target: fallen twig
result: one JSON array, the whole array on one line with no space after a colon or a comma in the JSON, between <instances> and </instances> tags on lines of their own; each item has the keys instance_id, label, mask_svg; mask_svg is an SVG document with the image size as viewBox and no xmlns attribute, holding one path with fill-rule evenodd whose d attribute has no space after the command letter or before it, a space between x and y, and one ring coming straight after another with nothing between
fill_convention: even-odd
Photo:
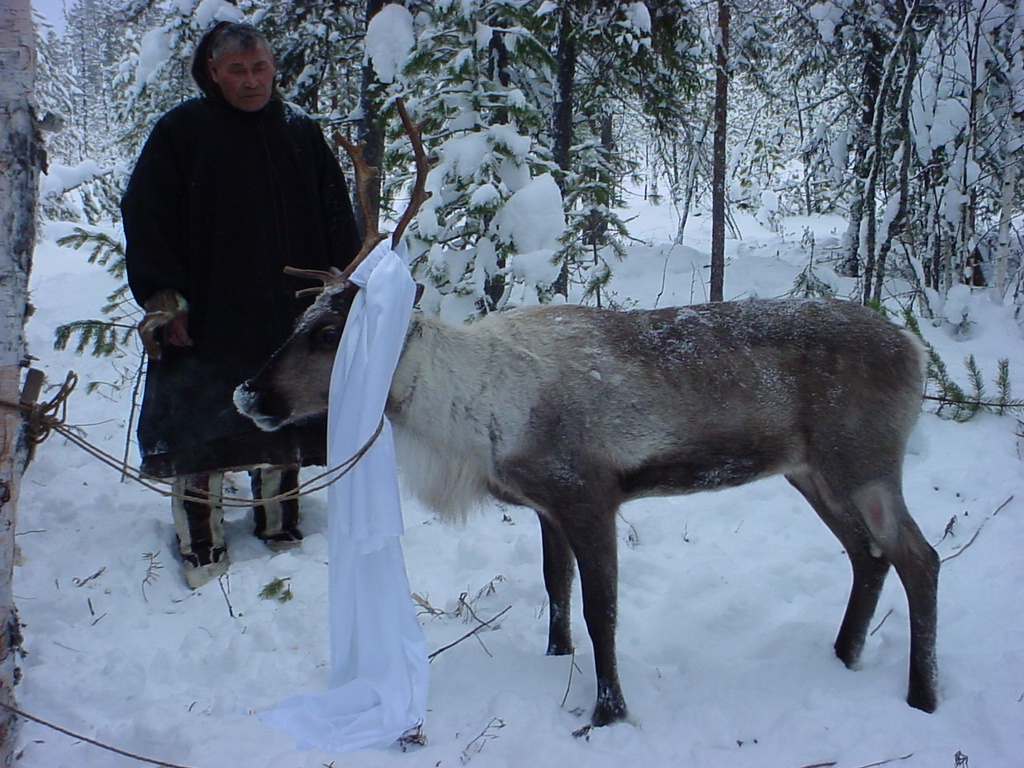
<instances>
[{"instance_id":1,"label":"fallen twig","mask_svg":"<svg viewBox=\"0 0 1024 768\"><path fill-rule=\"evenodd\" d=\"M899 757L891 758L859 766L856 768L872 768L894 762L908 759L913 756L914 753L909 753Z\"/></svg>"},{"instance_id":2,"label":"fallen twig","mask_svg":"<svg viewBox=\"0 0 1024 768\"><path fill-rule=\"evenodd\" d=\"M874 768L894 762L909 759L915 753L909 753L899 757L890 758L875 762L859 766L856 768ZM831 768L839 764L837 761L825 761L802 766L799 768Z\"/></svg>"},{"instance_id":3,"label":"fallen twig","mask_svg":"<svg viewBox=\"0 0 1024 768\"><path fill-rule=\"evenodd\" d=\"M434 651L428 656L428 660L432 661L435 657L448 650L456 645L473 636L486 627L492 624L511 609L512 605L508 606L498 614L486 622L481 622L478 626L455 641Z\"/></svg>"},{"instance_id":4,"label":"fallen twig","mask_svg":"<svg viewBox=\"0 0 1024 768\"><path fill-rule=\"evenodd\" d=\"M870 636L874 636L879 630L888 618L893 612L893 609L889 609L886 613L871 632L870 631Z\"/></svg>"},{"instance_id":5,"label":"fallen twig","mask_svg":"<svg viewBox=\"0 0 1024 768\"><path fill-rule=\"evenodd\" d=\"M570 692L574 671L577 667L575 660L575 649L572 650L571 660L569 674L565 693L562 700L561 705L564 708Z\"/></svg>"},{"instance_id":6,"label":"fallen twig","mask_svg":"<svg viewBox=\"0 0 1024 768\"><path fill-rule=\"evenodd\" d=\"M218 578L218 583L228 608L230 618L237 618L229 598L228 589L225 585L229 583L229 574L225 573Z\"/></svg>"},{"instance_id":7,"label":"fallen twig","mask_svg":"<svg viewBox=\"0 0 1024 768\"><path fill-rule=\"evenodd\" d=\"M82 578L76 577L72 578L72 583L77 587L81 587L103 574L105 570L105 565L88 577Z\"/></svg>"},{"instance_id":8,"label":"fallen twig","mask_svg":"<svg viewBox=\"0 0 1024 768\"><path fill-rule=\"evenodd\" d=\"M970 547L978 537L982 530L989 520L993 518L1015 498L1012 494L1001 504L996 509L991 515L982 522L968 541L961 547L953 553L942 558L940 562L944 563L957 557Z\"/></svg>"},{"instance_id":9,"label":"fallen twig","mask_svg":"<svg viewBox=\"0 0 1024 768\"><path fill-rule=\"evenodd\" d=\"M440 616L446 613L444 610L434 607L429 601L429 599L414 592L412 595L413 600L422 610L421 612L426 613L431 616Z\"/></svg>"},{"instance_id":10,"label":"fallen twig","mask_svg":"<svg viewBox=\"0 0 1024 768\"><path fill-rule=\"evenodd\" d=\"M492 740L498 737L490 731L501 729L505 727L505 723L501 718L493 717L486 727L482 730L480 734L471 741L463 751L461 758L462 764L466 764L471 760L473 755L480 752L483 748L487 741ZM469 754L472 748L473 754Z\"/></svg>"},{"instance_id":11,"label":"fallen twig","mask_svg":"<svg viewBox=\"0 0 1024 768\"><path fill-rule=\"evenodd\" d=\"M159 571L164 568L158 560L160 552L148 552L143 554L142 560L147 563L146 572L141 584L141 590L144 601L148 602L148 597L146 594L146 586L154 583L159 576Z\"/></svg>"}]
</instances>

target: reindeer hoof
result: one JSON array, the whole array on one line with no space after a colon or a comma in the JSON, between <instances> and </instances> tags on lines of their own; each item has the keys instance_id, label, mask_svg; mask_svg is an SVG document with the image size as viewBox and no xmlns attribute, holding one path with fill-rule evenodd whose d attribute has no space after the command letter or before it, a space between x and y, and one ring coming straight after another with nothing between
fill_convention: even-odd
<instances>
[{"instance_id":1,"label":"reindeer hoof","mask_svg":"<svg viewBox=\"0 0 1024 768\"><path fill-rule=\"evenodd\" d=\"M573 653L574 649L570 641L569 643L550 643L545 654L551 656L559 656L570 655Z\"/></svg>"},{"instance_id":2,"label":"reindeer hoof","mask_svg":"<svg viewBox=\"0 0 1024 768\"><path fill-rule=\"evenodd\" d=\"M621 695L606 694L599 697L591 718L591 726L596 727L601 727L626 720L628 716L627 706Z\"/></svg>"},{"instance_id":3,"label":"reindeer hoof","mask_svg":"<svg viewBox=\"0 0 1024 768\"><path fill-rule=\"evenodd\" d=\"M908 694L907 701L908 705L915 708L930 714L936 710L938 705L938 697L935 691L930 689L919 691L911 690Z\"/></svg>"}]
</instances>

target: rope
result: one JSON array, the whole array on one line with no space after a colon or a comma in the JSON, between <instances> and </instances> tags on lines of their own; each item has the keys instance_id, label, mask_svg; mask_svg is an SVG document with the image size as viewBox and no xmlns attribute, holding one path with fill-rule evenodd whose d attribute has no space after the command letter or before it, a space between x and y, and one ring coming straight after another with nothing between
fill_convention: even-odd
<instances>
[{"instance_id":1,"label":"rope","mask_svg":"<svg viewBox=\"0 0 1024 768\"><path fill-rule=\"evenodd\" d=\"M46 440L50 435L53 429L64 426L66 419L68 398L78 384L78 376L73 372L69 372L58 392L50 401L42 403L28 403L22 402L14 403L0 399L0 405L21 411L25 414L26 422L26 438L31 446L37 446Z\"/></svg>"},{"instance_id":2,"label":"rope","mask_svg":"<svg viewBox=\"0 0 1024 768\"><path fill-rule=\"evenodd\" d=\"M1 700L0 705L18 717L31 721L70 737L111 752L142 762L166 768L188 768L190 767L145 757L104 743L69 730L23 711Z\"/></svg>"},{"instance_id":3,"label":"rope","mask_svg":"<svg viewBox=\"0 0 1024 768\"><path fill-rule=\"evenodd\" d=\"M143 486L164 496L217 507L250 507L257 503L266 504L295 499L323 490L351 471L369 450L382 432L385 419L383 414L374 432L367 441L353 456L300 484L295 488L272 497L257 499L233 496L219 496L204 489L186 486L184 494L169 489L173 482L143 472L86 440L72 427L66 425L67 401L77 384L78 378L74 372L69 372L63 385L51 400L42 404L15 403L0 399L0 405L25 413L27 438L32 446L39 445L55 432L96 459Z\"/></svg>"}]
</instances>

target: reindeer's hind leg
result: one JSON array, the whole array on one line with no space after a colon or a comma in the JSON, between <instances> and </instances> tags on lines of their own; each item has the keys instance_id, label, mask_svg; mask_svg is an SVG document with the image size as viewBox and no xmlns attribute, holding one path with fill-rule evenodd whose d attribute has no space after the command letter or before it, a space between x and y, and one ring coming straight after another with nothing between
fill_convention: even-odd
<instances>
[{"instance_id":1,"label":"reindeer's hind leg","mask_svg":"<svg viewBox=\"0 0 1024 768\"><path fill-rule=\"evenodd\" d=\"M821 491L812 478L804 476L788 476L789 481L801 492L843 546L851 563L853 573L851 590L845 614L834 645L836 654L847 667L853 668L859 660L866 639L869 623L875 611L890 564L873 545L870 534L862 522L847 511L835 510L826 500L826 492Z\"/></svg>"},{"instance_id":2,"label":"reindeer's hind leg","mask_svg":"<svg viewBox=\"0 0 1024 768\"><path fill-rule=\"evenodd\" d=\"M926 712L933 712L938 704L936 647L937 615L937 591L940 563L938 555L928 543L907 510L899 484L895 482L876 481L862 486L853 493L853 501L883 554L893 565L903 584L908 600L910 627L910 664L907 703Z\"/></svg>"},{"instance_id":3,"label":"reindeer's hind leg","mask_svg":"<svg viewBox=\"0 0 1024 768\"><path fill-rule=\"evenodd\" d=\"M789 477L847 549L854 572L854 581L845 617L836 641L836 653L849 667L855 663L863 647L868 625L890 564L895 568L907 594L910 624L910 664L907 703L930 713L938 706L936 651L938 556L923 536L907 510L898 481L885 479L856 484L847 476L843 481L830 483L819 476L803 475Z\"/></svg>"},{"instance_id":4,"label":"reindeer's hind leg","mask_svg":"<svg viewBox=\"0 0 1024 768\"><path fill-rule=\"evenodd\" d=\"M549 629L547 655L566 655L571 653L573 649L571 633L571 593L575 570L572 550L559 524L547 518L545 514L537 512L540 523L543 554L543 570L545 585L549 601Z\"/></svg>"}]
</instances>

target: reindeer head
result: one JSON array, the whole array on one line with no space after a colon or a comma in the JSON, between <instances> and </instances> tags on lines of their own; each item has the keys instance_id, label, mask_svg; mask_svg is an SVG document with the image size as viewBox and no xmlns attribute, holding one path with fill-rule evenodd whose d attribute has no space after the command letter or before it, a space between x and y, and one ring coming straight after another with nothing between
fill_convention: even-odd
<instances>
[{"instance_id":1,"label":"reindeer head","mask_svg":"<svg viewBox=\"0 0 1024 768\"><path fill-rule=\"evenodd\" d=\"M370 204L369 187L378 170L365 162L362 145L354 145L339 134L334 137L344 146L355 166L356 188L364 215L365 237L361 250L344 271L303 270L287 267L286 274L322 280L324 286L300 291L297 295L320 294L316 300L299 319L291 336L256 375L236 388L233 401L239 411L252 419L261 429L272 431L305 418L326 413L334 360L351 307L360 286L348 280L356 268L387 235L380 233ZM396 105L412 144L416 161L416 177L409 205L392 236L392 247L399 244L406 228L419 208L430 195L425 190L426 175L430 165L422 143L422 127L413 124L400 98Z\"/></svg>"},{"instance_id":2,"label":"reindeer head","mask_svg":"<svg viewBox=\"0 0 1024 768\"><path fill-rule=\"evenodd\" d=\"M237 387L234 394L235 407L243 414L251 418L262 430L273 431L301 419L326 413L334 359L351 307L359 286L335 275L325 279L325 284L318 298L299 319L291 336L256 375Z\"/></svg>"}]
</instances>

